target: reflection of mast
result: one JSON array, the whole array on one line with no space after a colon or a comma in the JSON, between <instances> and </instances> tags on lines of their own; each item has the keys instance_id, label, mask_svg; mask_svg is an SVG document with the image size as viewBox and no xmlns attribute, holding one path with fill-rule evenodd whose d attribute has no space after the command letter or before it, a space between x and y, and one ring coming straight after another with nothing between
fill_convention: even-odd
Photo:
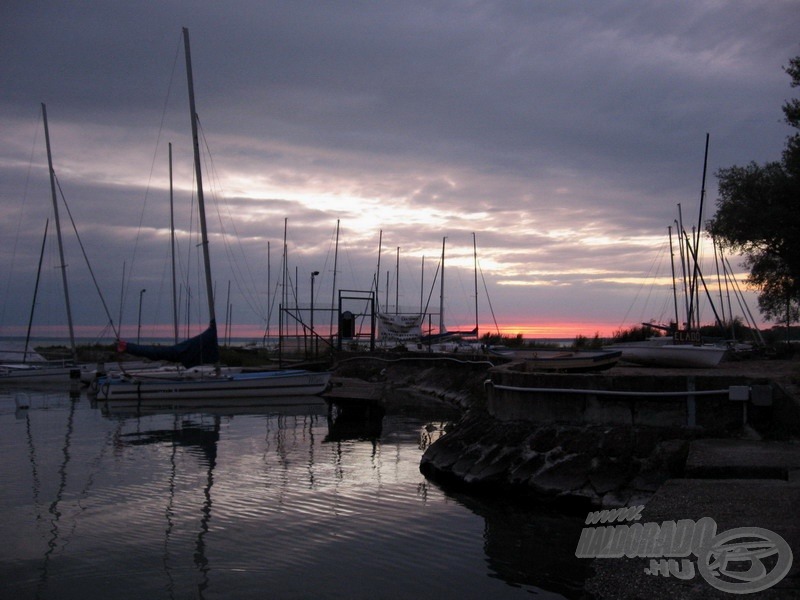
<instances>
[{"instance_id":1,"label":"reflection of mast","mask_svg":"<svg viewBox=\"0 0 800 600\"><path fill-rule=\"evenodd\" d=\"M200 571L203 575L203 580L198 583L198 594L201 599L203 597L203 593L209 585L208 576L210 569L205 551L205 542L204 538L209 530L209 522L211 518L211 509L212 505L211 492L211 488L213 485L213 472L216 464L217 450L217 443L215 442L204 449L208 458L208 466L206 478L206 484L203 491L204 495L204 500L202 508L201 527L196 541L194 557L195 563ZM214 415L214 431L216 435L215 440L218 439L220 428L220 415Z\"/></svg>"},{"instance_id":2,"label":"reflection of mast","mask_svg":"<svg viewBox=\"0 0 800 600\"><path fill-rule=\"evenodd\" d=\"M36 512L37 521L40 517L39 508L40 500L39 495L41 484L39 479L35 447L32 434L30 416L30 411L26 409L26 432L28 441L29 455L32 470L33 492L33 501Z\"/></svg>"},{"instance_id":3,"label":"reflection of mast","mask_svg":"<svg viewBox=\"0 0 800 600\"><path fill-rule=\"evenodd\" d=\"M171 597L174 587L174 582L168 562L168 548L173 526L172 518L174 514L173 506L174 504L176 473L177 471L176 464L176 460L177 444L173 442L172 447L172 452L170 458L169 496L169 501L167 505L165 513L167 522L167 527L165 531L164 552L164 556L162 561L166 575L169 581L167 588ZM174 415L173 430L177 430L178 420L178 415Z\"/></svg>"},{"instance_id":4,"label":"reflection of mast","mask_svg":"<svg viewBox=\"0 0 800 600\"><path fill-rule=\"evenodd\" d=\"M57 548L59 536L59 523L61 515L59 507L66 485L67 466L70 460L70 443L73 430L73 424L76 402L71 402L67 425L63 450L63 460L58 472L59 476L59 485L54 500L50 505L48 511L52 516L50 521L51 525L51 537L47 544L48 548L44 555L44 562L42 566L40 579L36 597L40 597L47 582L49 573L49 565L50 557Z\"/></svg>"}]
</instances>

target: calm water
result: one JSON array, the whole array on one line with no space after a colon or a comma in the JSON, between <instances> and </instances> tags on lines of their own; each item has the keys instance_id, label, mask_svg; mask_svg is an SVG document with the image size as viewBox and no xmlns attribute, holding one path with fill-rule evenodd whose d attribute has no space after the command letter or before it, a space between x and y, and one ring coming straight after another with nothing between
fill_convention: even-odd
<instances>
[{"instance_id":1,"label":"calm water","mask_svg":"<svg viewBox=\"0 0 800 600\"><path fill-rule=\"evenodd\" d=\"M235 414L184 413L110 414L86 400L71 401L66 392L0 391L0 597L5 598L149 598L500 598L577 596L587 564L574 557L582 520L521 505L449 493L424 478L417 469L422 451L441 434L450 415L412 413L368 417L335 412L331 420L325 404L313 398L305 406L256 408ZM17 410L15 396L30 408Z\"/></svg>"}]
</instances>

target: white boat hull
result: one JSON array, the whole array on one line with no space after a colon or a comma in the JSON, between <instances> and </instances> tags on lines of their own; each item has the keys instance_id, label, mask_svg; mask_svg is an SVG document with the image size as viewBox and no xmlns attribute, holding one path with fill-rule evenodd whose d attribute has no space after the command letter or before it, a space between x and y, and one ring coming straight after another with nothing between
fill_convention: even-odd
<instances>
[{"instance_id":1,"label":"white boat hull","mask_svg":"<svg viewBox=\"0 0 800 600\"><path fill-rule=\"evenodd\" d=\"M644 343L640 345L633 343L615 345L610 347L622 351L622 360L628 362L645 366L684 368L712 368L718 365L726 353L726 348L714 346L702 346L671 344L658 344Z\"/></svg>"},{"instance_id":2,"label":"white boat hull","mask_svg":"<svg viewBox=\"0 0 800 600\"><path fill-rule=\"evenodd\" d=\"M144 362L106 363L101 369L81 370L81 380L86 384L90 384L96 379L104 377L111 378L121 378L126 376L144 379L191 379L210 378L214 372L214 367L206 365L188 368L171 365L156 365ZM241 373L242 369L238 367L221 367L221 374L228 375Z\"/></svg>"},{"instance_id":3,"label":"white boat hull","mask_svg":"<svg viewBox=\"0 0 800 600\"><path fill-rule=\"evenodd\" d=\"M0 365L0 385L5 384L26 384L30 383L35 384L61 384L68 383L72 380L80 380L81 366L53 366L34 364L20 364L18 365Z\"/></svg>"},{"instance_id":4,"label":"white boat hull","mask_svg":"<svg viewBox=\"0 0 800 600\"><path fill-rule=\"evenodd\" d=\"M593 351L572 351L568 350L560 351L556 350L550 351L519 350L521 351L505 350L497 351L489 350L489 353L519 361L524 365L524 370L528 372L539 371L580 372L591 372L607 370L613 367L621 357L621 352L613 350Z\"/></svg>"},{"instance_id":5,"label":"white boat hull","mask_svg":"<svg viewBox=\"0 0 800 600\"><path fill-rule=\"evenodd\" d=\"M198 379L170 380L162 379L102 379L98 381L97 392L97 400L112 402L124 401L137 403L148 402L164 402L188 400L198 401L197 406L224 406L235 398L270 398L312 396L320 394L327 389L331 376L330 372L315 372L299 370L245 373Z\"/></svg>"}]
</instances>

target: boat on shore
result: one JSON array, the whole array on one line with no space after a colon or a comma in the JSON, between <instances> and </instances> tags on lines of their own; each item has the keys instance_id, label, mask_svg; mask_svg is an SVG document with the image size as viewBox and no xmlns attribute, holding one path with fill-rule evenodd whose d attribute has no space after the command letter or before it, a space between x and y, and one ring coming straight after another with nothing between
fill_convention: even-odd
<instances>
[{"instance_id":1,"label":"boat on shore","mask_svg":"<svg viewBox=\"0 0 800 600\"><path fill-rule=\"evenodd\" d=\"M575 350L528 350L494 349L490 348L486 351L492 355L508 358L516 362L524 363L524 370L529 372L538 371L578 372L593 372L606 370L615 366L622 356L622 352L618 350L581 351Z\"/></svg>"},{"instance_id":2,"label":"boat on shore","mask_svg":"<svg viewBox=\"0 0 800 600\"><path fill-rule=\"evenodd\" d=\"M675 344L670 337L664 337L638 342L630 342L614 344L607 348L620 350L622 361L644 366L682 368L712 368L717 366L723 359L728 349L722 346L707 344L696 345L690 344Z\"/></svg>"}]
</instances>

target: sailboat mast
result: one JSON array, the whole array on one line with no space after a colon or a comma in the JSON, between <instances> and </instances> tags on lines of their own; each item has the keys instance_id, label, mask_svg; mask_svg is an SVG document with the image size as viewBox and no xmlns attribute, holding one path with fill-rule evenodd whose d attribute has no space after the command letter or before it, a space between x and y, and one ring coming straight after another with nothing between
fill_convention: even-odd
<instances>
[{"instance_id":1,"label":"sailboat mast","mask_svg":"<svg viewBox=\"0 0 800 600\"><path fill-rule=\"evenodd\" d=\"M396 264L395 287L396 292L395 296L395 314L399 314L399 271L400 251L400 247L397 247L396 252Z\"/></svg>"},{"instance_id":2,"label":"sailboat mast","mask_svg":"<svg viewBox=\"0 0 800 600\"><path fill-rule=\"evenodd\" d=\"M474 270L474 280L475 302L475 335L477 339L479 336L479 326L478 303L478 269L477 254L476 235L473 231L473 248Z\"/></svg>"},{"instance_id":3,"label":"sailboat mast","mask_svg":"<svg viewBox=\"0 0 800 600\"><path fill-rule=\"evenodd\" d=\"M424 282L425 258L423 254L421 261L421 272L420 295L420 306L419 311L421 315L423 312L423 304Z\"/></svg>"},{"instance_id":4,"label":"sailboat mast","mask_svg":"<svg viewBox=\"0 0 800 600\"><path fill-rule=\"evenodd\" d=\"M211 273L208 236L204 203L203 185L196 111L190 48L188 28L183 28L184 43L186 63L193 145L199 216L201 233L201 242L203 254L207 296L210 321L216 321Z\"/></svg>"},{"instance_id":5,"label":"sailboat mast","mask_svg":"<svg viewBox=\"0 0 800 600\"><path fill-rule=\"evenodd\" d=\"M270 334L272 305L271 304L271 252L270 243L268 240L267 245L267 294L266 292L267 300L267 305L266 326L264 344L266 344Z\"/></svg>"},{"instance_id":6,"label":"sailboat mast","mask_svg":"<svg viewBox=\"0 0 800 600\"><path fill-rule=\"evenodd\" d=\"M440 294L439 324L439 333L441 334L445 332L444 317L444 269L445 249L446 237L443 237L442 247L441 264Z\"/></svg>"},{"instance_id":7,"label":"sailboat mast","mask_svg":"<svg viewBox=\"0 0 800 600\"><path fill-rule=\"evenodd\" d=\"M64 259L63 244L60 223L56 190L55 178L55 174L53 166L46 108L46 104L42 103L42 109L48 164L50 176L51 192L57 236L59 253L60 267L62 275L62 281L64 293L71 349L73 360L77 360L77 352L75 342L74 329L69 294L66 270L66 265Z\"/></svg>"},{"instance_id":8,"label":"sailboat mast","mask_svg":"<svg viewBox=\"0 0 800 600\"><path fill-rule=\"evenodd\" d=\"M674 260L674 252L672 234L672 227L668 225L668 231L670 251L670 257L672 280L673 300L675 315L675 328L679 329L680 327L678 311L678 305L676 283Z\"/></svg>"},{"instance_id":9,"label":"sailboat mast","mask_svg":"<svg viewBox=\"0 0 800 600\"><path fill-rule=\"evenodd\" d=\"M378 258L376 272L375 288L375 292L376 304L377 312L380 313L380 303L379 299L380 285L381 255L382 247L382 228L379 232L379 239Z\"/></svg>"},{"instance_id":10,"label":"sailboat mast","mask_svg":"<svg viewBox=\"0 0 800 600\"><path fill-rule=\"evenodd\" d=\"M174 213L173 190L173 172L172 143L168 143L169 159L170 221L171 243L172 290L173 312L174 343L177 344L179 339L178 324L178 309L175 252L175 234Z\"/></svg>"},{"instance_id":11,"label":"sailboat mast","mask_svg":"<svg viewBox=\"0 0 800 600\"><path fill-rule=\"evenodd\" d=\"M333 335L334 325L334 320L335 312L333 309L334 305L335 307L338 261L339 236L340 230L340 221L338 218L337 220L335 242L334 264L333 273L333 278L331 300L331 308L330 327L329 331L331 336Z\"/></svg>"},{"instance_id":12,"label":"sailboat mast","mask_svg":"<svg viewBox=\"0 0 800 600\"><path fill-rule=\"evenodd\" d=\"M47 219L44 232L38 265L33 298L26 335L25 344L23 351L23 363L27 363L27 355L29 352L29 345L35 308L37 299L44 253L46 246L47 236L49 225L49 219Z\"/></svg>"}]
</instances>

